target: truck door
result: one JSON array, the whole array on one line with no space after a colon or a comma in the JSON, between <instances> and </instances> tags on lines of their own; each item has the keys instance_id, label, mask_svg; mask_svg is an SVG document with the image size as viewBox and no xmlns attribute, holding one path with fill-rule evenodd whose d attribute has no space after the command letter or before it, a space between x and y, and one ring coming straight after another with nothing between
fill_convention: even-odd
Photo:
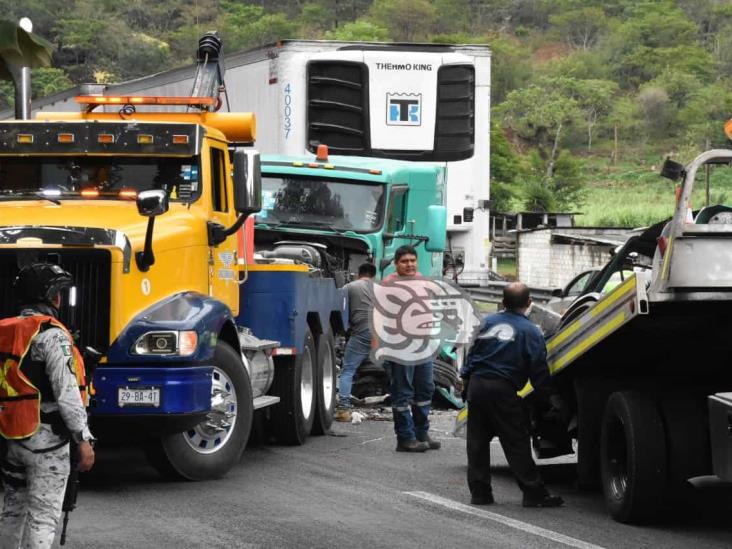
<instances>
[{"instance_id":1,"label":"truck door","mask_svg":"<svg viewBox=\"0 0 732 549\"><path fill-rule=\"evenodd\" d=\"M399 237L407 232L407 222L408 186L404 185L391 187L387 209L386 224L384 234L384 258L393 260L396 249L401 246L406 244L410 244L412 241ZM388 272L392 272L394 269L393 264L388 268ZM386 270L383 274L387 274Z\"/></svg>"},{"instance_id":2,"label":"truck door","mask_svg":"<svg viewBox=\"0 0 732 549\"><path fill-rule=\"evenodd\" d=\"M239 302L238 269L237 258L237 237L235 232L223 242L209 248L209 294L218 299L229 306L234 316L238 316ZM226 149L211 146L210 151L211 217L210 221L228 228L235 222L237 216L234 210L233 197L233 188L231 180L228 176L231 172Z\"/></svg>"}]
</instances>

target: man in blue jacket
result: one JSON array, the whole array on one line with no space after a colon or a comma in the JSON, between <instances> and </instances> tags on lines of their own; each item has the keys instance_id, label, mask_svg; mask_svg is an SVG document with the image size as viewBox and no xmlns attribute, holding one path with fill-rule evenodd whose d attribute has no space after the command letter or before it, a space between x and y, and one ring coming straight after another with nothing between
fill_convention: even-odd
<instances>
[{"instance_id":1,"label":"man in blue jacket","mask_svg":"<svg viewBox=\"0 0 732 549\"><path fill-rule=\"evenodd\" d=\"M494 436L498 436L509 465L514 474L523 493L523 507L555 507L563 504L562 498L549 494L540 478L539 472L531 454L528 418L521 399L516 393L530 380L534 388L540 388L549 378L545 344L541 330L524 316L531 303L528 288L519 281L506 286L502 295L505 310L485 318L460 375L467 386L467 398L469 405L467 432L468 482L472 504L483 505L493 503L490 467L490 443Z\"/></svg>"}]
</instances>

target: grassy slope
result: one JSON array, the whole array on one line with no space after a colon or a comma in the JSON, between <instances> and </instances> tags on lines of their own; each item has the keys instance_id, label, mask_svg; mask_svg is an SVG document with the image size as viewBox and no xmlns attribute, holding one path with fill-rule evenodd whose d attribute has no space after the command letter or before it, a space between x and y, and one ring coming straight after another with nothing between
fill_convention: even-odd
<instances>
[{"instance_id":1,"label":"grassy slope","mask_svg":"<svg viewBox=\"0 0 732 549\"><path fill-rule=\"evenodd\" d=\"M612 165L608 162L607 157L589 157L585 159L585 172L587 179L587 188L585 203L576 210L583 214L576 217L576 224L584 226L612 226L639 227L648 225L670 216L673 212L675 202L674 183L658 176L663 155L654 155L649 158L639 158ZM710 203L732 203L732 169L724 167L716 167L711 170L710 181ZM696 209L705 205L705 187L704 172L697 176L691 205Z\"/></svg>"}]
</instances>

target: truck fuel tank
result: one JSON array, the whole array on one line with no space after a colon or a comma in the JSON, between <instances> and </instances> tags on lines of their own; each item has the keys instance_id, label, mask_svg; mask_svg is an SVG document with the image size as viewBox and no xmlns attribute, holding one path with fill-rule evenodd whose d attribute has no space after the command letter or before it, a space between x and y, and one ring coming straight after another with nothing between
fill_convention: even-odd
<instances>
[{"instance_id":1,"label":"truck fuel tank","mask_svg":"<svg viewBox=\"0 0 732 549\"><path fill-rule=\"evenodd\" d=\"M275 341L260 339L253 335L249 329L242 327L238 328L243 361L249 375L252 389L252 395L255 399L266 394L270 388L274 379L274 362L271 356L272 350L279 346L279 342Z\"/></svg>"}]
</instances>

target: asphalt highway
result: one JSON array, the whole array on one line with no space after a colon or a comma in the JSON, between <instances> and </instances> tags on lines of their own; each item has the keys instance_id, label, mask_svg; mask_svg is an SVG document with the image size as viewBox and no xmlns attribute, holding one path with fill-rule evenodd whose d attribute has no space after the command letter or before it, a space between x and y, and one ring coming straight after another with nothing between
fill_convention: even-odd
<instances>
[{"instance_id":1,"label":"asphalt highway","mask_svg":"<svg viewBox=\"0 0 732 549\"><path fill-rule=\"evenodd\" d=\"M135 448L99 448L96 470L84 477L76 512L71 517L66 548L303 548L465 548L482 547L532 548L574 547L588 549L599 547L732 548L732 487L714 479L697 480L688 508L660 523L640 527L617 524L606 515L601 494L580 492L573 486L573 464L566 458L553 460L540 467L550 489L564 497L567 506L557 509L522 509L520 493L511 476L498 443L494 443L494 491L497 503L487 507L470 506L466 482L465 440L450 435L454 412L440 412L432 419L434 436L443 442L443 449L422 454L396 453L392 422L369 420L357 425L334 423L334 436L313 437L302 447L288 447L263 444L250 445L241 463L222 480L201 483L165 481L145 460L142 452Z\"/></svg>"}]
</instances>

